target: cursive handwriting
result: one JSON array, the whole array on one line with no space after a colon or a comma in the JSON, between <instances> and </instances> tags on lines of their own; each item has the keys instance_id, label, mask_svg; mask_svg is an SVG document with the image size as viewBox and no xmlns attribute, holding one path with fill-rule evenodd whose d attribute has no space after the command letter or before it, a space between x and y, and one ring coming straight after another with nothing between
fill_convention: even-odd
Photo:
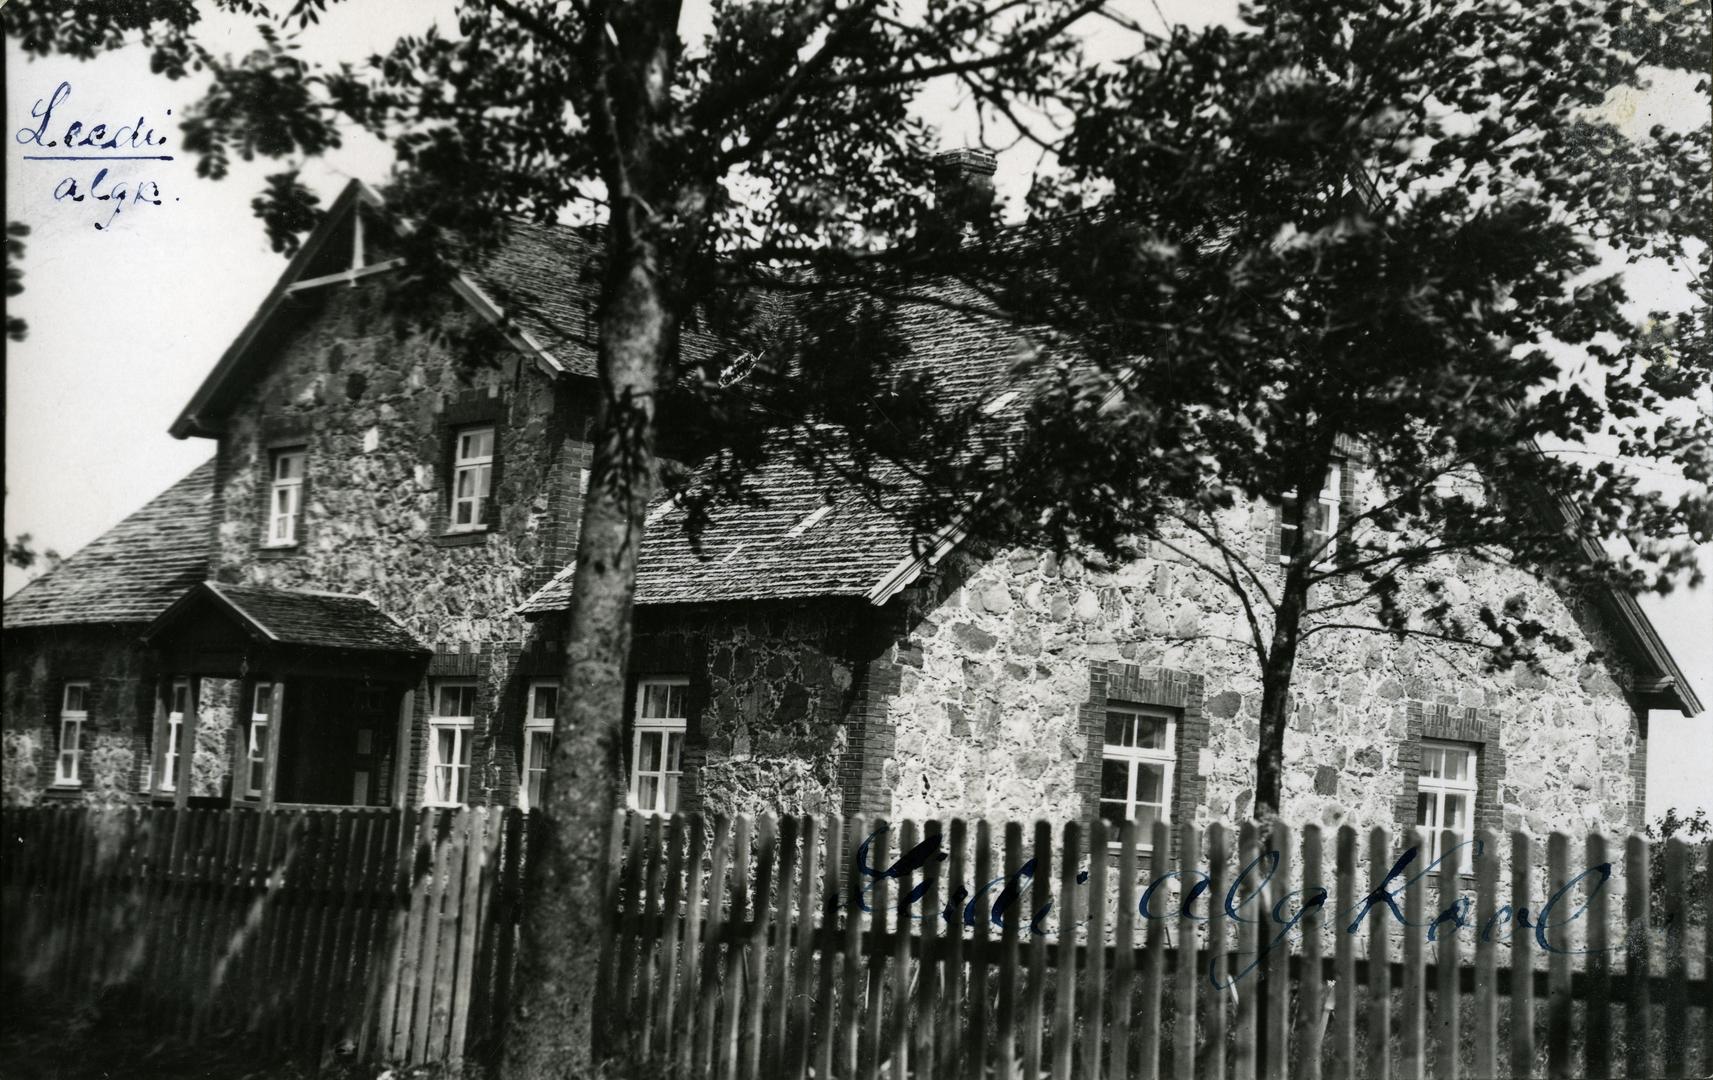
<instances>
[{"instance_id":1,"label":"cursive handwriting","mask_svg":"<svg viewBox=\"0 0 1713 1080\"><path fill-rule=\"evenodd\" d=\"M142 113L131 123L113 124L72 119L57 127L64 118L64 106L73 92L69 81L61 82L48 97L36 99L30 114L33 123L16 129L13 140L20 145L57 153L24 153L25 161L100 162L82 176L66 175L54 185L52 196L56 204L88 204L101 210L93 226L99 231L110 230L126 206L160 205L164 202L159 184L155 179L119 177L107 162L174 161L173 155L157 151L168 144L165 135L158 135Z\"/></svg>"},{"instance_id":2,"label":"cursive handwriting","mask_svg":"<svg viewBox=\"0 0 1713 1080\"><path fill-rule=\"evenodd\" d=\"M1428 942L1470 928L1477 948L1502 943L1518 930L1529 931L1543 952L1573 954L1595 951L1575 948L1549 934L1576 921L1586 912L1588 900L1614 875L1610 862L1589 867L1563 883L1531 917L1529 909L1502 905L1478 928L1474 928L1474 899L1460 895L1423 921L1411 923L1398 903L1408 890L1434 874L1445 859L1467 848L1470 862L1484 854L1481 840L1473 839L1454 846L1412 874L1407 873L1420 856L1415 846L1403 851L1381 883L1350 908L1320 923L1351 935L1359 934L1368 916L1389 917L1402 927L1423 931ZM1201 869L1171 870L1154 877L1142 891L1136 913L1142 920L1179 919L1201 922L1222 918L1241 924L1270 923L1278 928L1243 967L1224 982L1210 964L1209 981L1221 991L1253 971L1268 953L1284 945L1309 917L1326 909L1330 891L1320 883L1281 893L1269 908L1263 908L1268 886L1282 861L1279 851L1263 851L1240 870L1222 897L1210 896L1212 878ZM1037 910L1012 915L1023 894L1023 883L1033 879L1037 867L1033 859L973 890L958 882L939 916L949 924L976 925L980 899L992 896L988 917L994 926L1004 927L1010 920L1034 934L1044 934L1055 904L1050 898ZM856 853L856 871L865 880L854 897L828 896L828 911L849 904L870 912L868 897L880 879L899 879L947 859L940 833L928 836L882 870L870 865L871 846L884 828L866 838ZM906 916L920 920L931 916L910 911L926 896L927 884L920 881L897 905ZM1159 895L1174 881L1189 882L1176 909L1160 910ZM1579 906L1566 903L1573 889L1587 881L1589 890ZM1090 874L1084 869L1075 876L1077 886L1086 885Z\"/></svg>"}]
</instances>

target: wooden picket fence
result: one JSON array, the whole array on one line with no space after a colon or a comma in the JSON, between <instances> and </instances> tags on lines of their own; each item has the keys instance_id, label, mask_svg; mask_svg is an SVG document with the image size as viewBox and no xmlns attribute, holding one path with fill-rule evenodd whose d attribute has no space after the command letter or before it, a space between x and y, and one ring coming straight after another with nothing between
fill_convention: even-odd
<instances>
[{"instance_id":1,"label":"wooden picket fence","mask_svg":"<svg viewBox=\"0 0 1713 1080\"><path fill-rule=\"evenodd\" d=\"M1685 930L1692 907L1709 916L1713 897L1686 889L1693 863L1713 853L1674 841L1666 848L1664 910L1650 910L1647 843L1631 836L1613 854L1610 884L1594 869L1609 863L1606 838L1588 835L1572 861L1571 838L1556 833L1541 844L1517 832L1504 848L1482 833L1482 858L1451 860L1395 897L1402 919L1382 900L1349 932L1366 896L1385 882L1401 851L1423 839L1372 831L1363 870L1358 833L1253 826L1108 831L1106 823L1037 824L1027 849L1021 824L816 819L641 818L619 814L613 825L609 883L612 918L595 1026L602 1054L682 1077L889 1078L1251 1078L1676 1076L1713 1074L1712 946L1704 928ZM1324 880L1328 899L1252 972L1228 982L1251 963ZM1147 844L1168 856L1148 867Z\"/></svg>"},{"instance_id":2,"label":"wooden picket fence","mask_svg":"<svg viewBox=\"0 0 1713 1080\"><path fill-rule=\"evenodd\" d=\"M334 1050L365 1060L408 1062L461 1061L497 1030L512 967L523 842L523 816L514 810L185 810L152 807L135 809L7 808L0 817L6 841L0 879L5 915L4 969L8 991L62 994L69 1000L117 999L152 1031L190 1041L241 1034L259 1057L297 1057L317 1062Z\"/></svg>"}]
</instances>

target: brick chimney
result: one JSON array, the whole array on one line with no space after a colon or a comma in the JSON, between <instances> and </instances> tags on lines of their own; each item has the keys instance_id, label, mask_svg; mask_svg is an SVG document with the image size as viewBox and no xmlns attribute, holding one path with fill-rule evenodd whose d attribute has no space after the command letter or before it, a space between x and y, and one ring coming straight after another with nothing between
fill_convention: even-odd
<instances>
[{"instance_id":1,"label":"brick chimney","mask_svg":"<svg viewBox=\"0 0 1713 1080\"><path fill-rule=\"evenodd\" d=\"M939 205L945 210L949 220L958 223L961 232L969 232L976 222L987 217L991 212L994 199L993 176L996 170L996 156L990 151L968 148L941 151L934 158Z\"/></svg>"}]
</instances>

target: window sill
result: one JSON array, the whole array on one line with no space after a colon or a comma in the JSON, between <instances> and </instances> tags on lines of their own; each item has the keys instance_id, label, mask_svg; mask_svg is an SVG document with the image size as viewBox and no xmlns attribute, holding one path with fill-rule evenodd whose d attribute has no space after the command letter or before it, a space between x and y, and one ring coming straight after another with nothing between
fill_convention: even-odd
<instances>
[{"instance_id":1,"label":"window sill","mask_svg":"<svg viewBox=\"0 0 1713 1080\"><path fill-rule=\"evenodd\" d=\"M287 558L302 553L302 544L295 542L290 544L268 544L258 545L255 550L258 558L265 560L274 560Z\"/></svg>"},{"instance_id":2,"label":"window sill","mask_svg":"<svg viewBox=\"0 0 1713 1080\"><path fill-rule=\"evenodd\" d=\"M445 548L474 546L483 545L490 534L489 528L477 529L443 533L432 538L432 542L436 547Z\"/></svg>"}]
</instances>

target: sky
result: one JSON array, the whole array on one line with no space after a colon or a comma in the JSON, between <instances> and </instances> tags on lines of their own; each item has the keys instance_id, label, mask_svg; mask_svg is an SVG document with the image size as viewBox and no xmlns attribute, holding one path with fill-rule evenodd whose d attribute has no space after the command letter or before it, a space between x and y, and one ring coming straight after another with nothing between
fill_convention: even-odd
<instances>
[{"instance_id":1,"label":"sky","mask_svg":"<svg viewBox=\"0 0 1713 1080\"><path fill-rule=\"evenodd\" d=\"M143 120L175 150L178 119L204 88L195 78L174 82L150 73L147 51L131 47L83 63L64 59L22 60L6 42L6 220L28 223L24 294L8 301L8 311L27 320L30 336L6 349L5 536L30 533L39 547L71 554L213 454L211 441L172 439L168 426L283 270L249 204L279 163L234 161L230 175L219 182L196 177L194 160L124 162L98 181L87 163L27 161L17 133L35 127L30 112L65 82L71 90L54 109L55 127L75 119L112 126ZM1669 806L1713 809L1713 711L1692 720L1656 710L1650 724L1648 808L1650 820ZM335 6L305 38L305 58L322 61L359 60L434 22L452 25L448 0L356 0ZM1713 587L1643 601L1703 701L1713 705ZM304 166L304 179L328 202L349 178L383 179L391 168L391 152L362 133L351 132L344 147ZM1707 108L1683 80L1663 80L1652 92L1611 101L1612 115L1637 132L1655 123L1692 124ZM1165 0L1137 5L1136 18L1158 25L1161 18L1197 25L1234 18L1235 0ZM1629 287L1644 305L1677 306L1684 298L1681 280L1663 266L1633 268ZM948 147L974 143L973 125L950 91L925 101L923 110L940 124ZM201 36L216 52L240 53L256 43L245 23L210 17ZM1002 156L996 185L1002 196L1017 197L1026 187L1036 153L1023 146ZM1087 42L1097 58L1123 53L1128 36L1109 27L1093 31ZM706 25L706 6L687 5L686 31ZM10 595L25 577L6 566L4 592ZM82 202L67 197L66 181L76 181ZM1713 545L1701 558L1713 577ZM127 200L104 199L124 187Z\"/></svg>"}]
</instances>

